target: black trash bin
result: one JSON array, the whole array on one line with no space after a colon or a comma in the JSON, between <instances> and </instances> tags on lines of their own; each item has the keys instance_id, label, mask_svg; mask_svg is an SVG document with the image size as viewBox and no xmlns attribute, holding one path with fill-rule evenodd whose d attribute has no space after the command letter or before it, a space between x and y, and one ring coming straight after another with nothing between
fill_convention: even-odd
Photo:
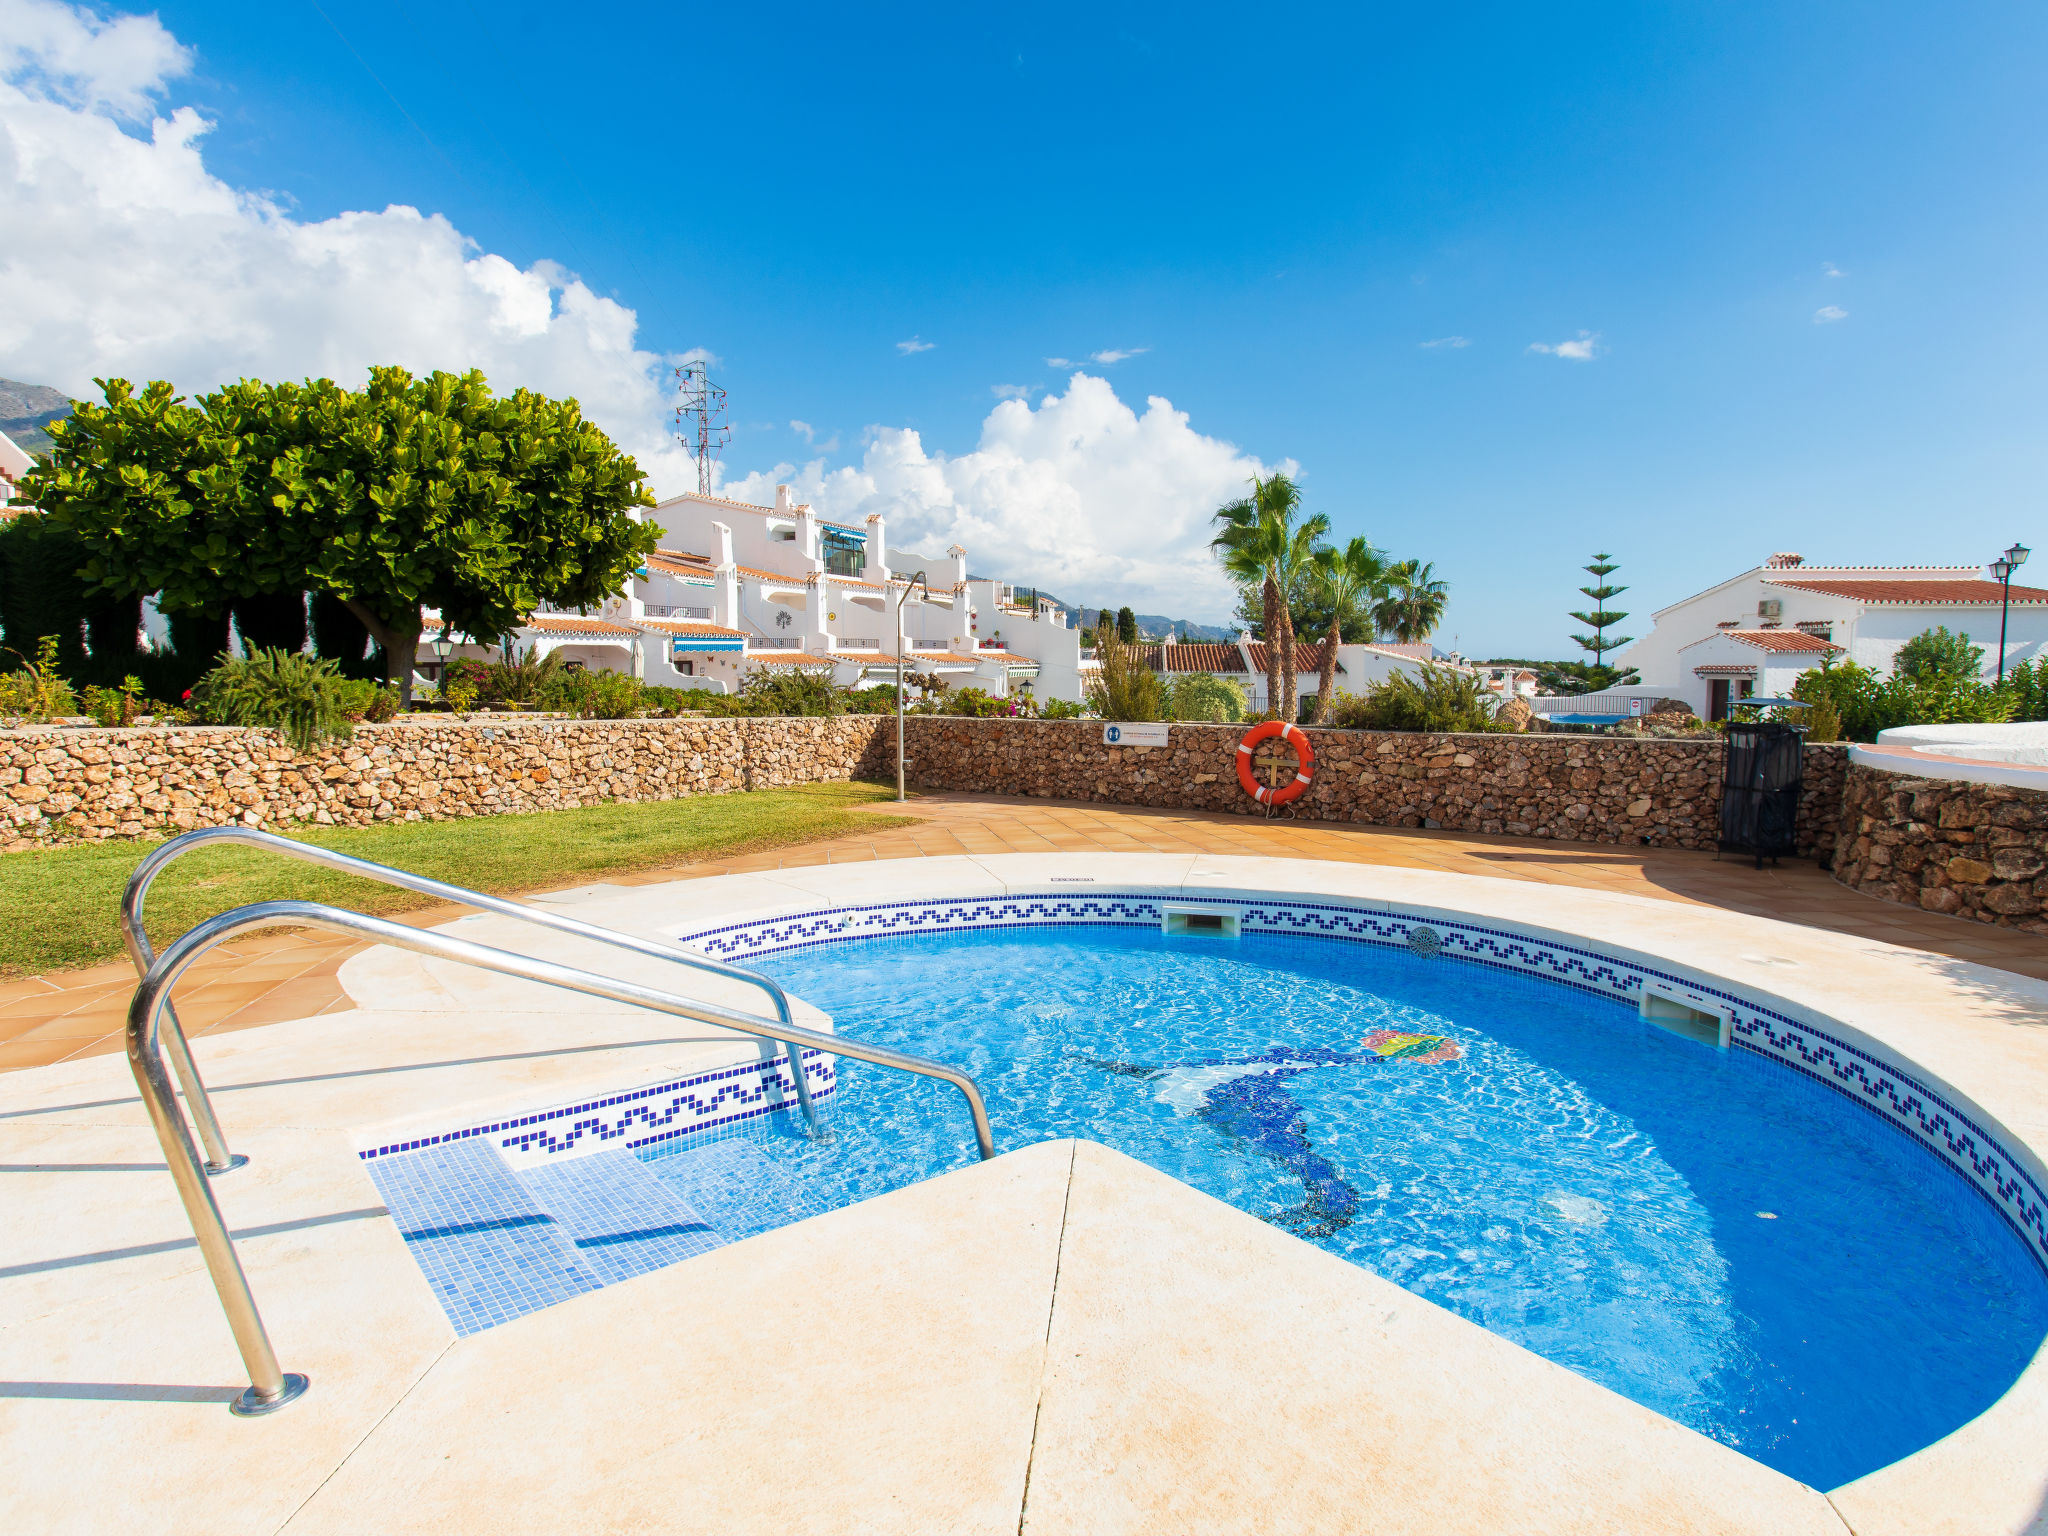
<instances>
[{"instance_id":1,"label":"black trash bin","mask_svg":"<svg viewBox=\"0 0 2048 1536\"><path fill-rule=\"evenodd\" d=\"M1797 812L1803 780L1803 729L1779 723L1748 723L1726 727L1719 851L1753 854L1760 869L1764 860L1794 853Z\"/></svg>"}]
</instances>

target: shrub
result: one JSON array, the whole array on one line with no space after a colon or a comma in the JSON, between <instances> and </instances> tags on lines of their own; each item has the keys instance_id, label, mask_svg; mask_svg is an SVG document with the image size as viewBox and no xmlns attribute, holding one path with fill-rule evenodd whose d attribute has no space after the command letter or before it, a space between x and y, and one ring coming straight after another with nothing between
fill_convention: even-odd
<instances>
[{"instance_id":1,"label":"shrub","mask_svg":"<svg viewBox=\"0 0 2048 1536\"><path fill-rule=\"evenodd\" d=\"M891 714L895 712L897 703L895 686L890 683L881 683L862 689L849 691L845 698L846 712L857 714Z\"/></svg>"},{"instance_id":2,"label":"shrub","mask_svg":"<svg viewBox=\"0 0 2048 1536\"><path fill-rule=\"evenodd\" d=\"M325 741L349 739L353 730L342 705L349 685L336 662L281 650L262 650L245 660L226 656L194 686L190 700L199 718L215 723L277 728L298 752L309 753Z\"/></svg>"},{"instance_id":3,"label":"shrub","mask_svg":"<svg viewBox=\"0 0 2048 1536\"><path fill-rule=\"evenodd\" d=\"M1975 682L1980 678L1983 648L1971 645L1969 634L1953 635L1942 625L1911 638L1901 647L1894 659L1894 675L1905 678L1917 685L1947 682Z\"/></svg>"},{"instance_id":4,"label":"shrub","mask_svg":"<svg viewBox=\"0 0 2048 1536\"><path fill-rule=\"evenodd\" d=\"M1006 701L999 700L978 687L966 687L950 692L944 696L943 709L945 714L978 718L993 717L1007 712Z\"/></svg>"},{"instance_id":5,"label":"shrub","mask_svg":"<svg viewBox=\"0 0 2048 1536\"><path fill-rule=\"evenodd\" d=\"M1169 713L1172 719L1180 721L1218 723L1236 723L1244 718L1248 704L1243 688L1230 679L1206 673L1193 673L1176 677L1168 686Z\"/></svg>"},{"instance_id":6,"label":"shrub","mask_svg":"<svg viewBox=\"0 0 2048 1536\"><path fill-rule=\"evenodd\" d=\"M525 652L508 661L489 665L486 677L479 683L480 695L486 702L527 707L543 707L566 674L565 664L559 653L539 654L537 646L529 646Z\"/></svg>"},{"instance_id":7,"label":"shrub","mask_svg":"<svg viewBox=\"0 0 2048 1536\"><path fill-rule=\"evenodd\" d=\"M60 642L57 636L47 635L39 640L34 661L16 652L23 662L22 668L0 676L0 714L17 715L40 721L72 713L77 705L69 684L58 670Z\"/></svg>"},{"instance_id":8,"label":"shrub","mask_svg":"<svg viewBox=\"0 0 2048 1536\"><path fill-rule=\"evenodd\" d=\"M118 688L85 687L82 700L86 711L100 726L111 728L132 726L143 711L139 702L144 687L138 678L129 675Z\"/></svg>"},{"instance_id":9,"label":"shrub","mask_svg":"<svg viewBox=\"0 0 2048 1536\"><path fill-rule=\"evenodd\" d=\"M2048 657L2020 662L2007 669L2003 689L2013 703L2012 719L2020 721L2037 721L2048 719Z\"/></svg>"},{"instance_id":10,"label":"shrub","mask_svg":"<svg viewBox=\"0 0 2048 1536\"><path fill-rule=\"evenodd\" d=\"M747 678L738 697L736 712L752 715L813 716L835 716L845 713L846 690L833 684L830 668L775 664L756 667Z\"/></svg>"},{"instance_id":11,"label":"shrub","mask_svg":"<svg viewBox=\"0 0 2048 1536\"><path fill-rule=\"evenodd\" d=\"M1097 630L1095 652L1103 667L1088 684L1088 703L1106 721L1156 721L1165 718L1167 710L1166 690L1160 676L1144 664L1136 646L1124 643L1113 626L1105 621Z\"/></svg>"},{"instance_id":12,"label":"shrub","mask_svg":"<svg viewBox=\"0 0 2048 1536\"><path fill-rule=\"evenodd\" d=\"M1039 701L1038 710L1040 718L1051 720L1080 719L1084 713L1084 706L1080 703L1062 699L1055 698Z\"/></svg>"},{"instance_id":13,"label":"shrub","mask_svg":"<svg viewBox=\"0 0 2048 1536\"><path fill-rule=\"evenodd\" d=\"M1332 706L1330 722L1342 728L1394 731L1443 732L1500 732L1510 728L1497 716L1494 698L1476 674L1425 664L1418 675L1398 670L1360 696L1340 693Z\"/></svg>"},{"instance_id":14,"label":"shrub","mask_svg":"<svg viewBox=\"0 0 2048 1536\"><path fill-rule=\"evenodd\" d=\"M1901 659L1923 640L1931 642L1915 654L1912 673L1897 669L1888 677L1853 662L1832 657L1798 677L1791 694L1806 704L1809 716L1824 698L1836 715L1841 739L1870 742L1883 730L1910 724L1999 723L2010 719L2023 700L2018 690L1987 685L1976 674L1959 671L1959 657L1978 648L1967 646L1967 637L1946 636L1942 629L1915 638L1900 650Z\"/></svg>"}]
</instances>

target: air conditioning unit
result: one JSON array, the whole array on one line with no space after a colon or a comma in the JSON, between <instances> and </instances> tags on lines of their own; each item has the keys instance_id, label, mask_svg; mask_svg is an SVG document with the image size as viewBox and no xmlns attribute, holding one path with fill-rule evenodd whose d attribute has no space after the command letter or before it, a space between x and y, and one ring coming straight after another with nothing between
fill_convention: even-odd
<instances>
[{"instance_id":1,"label":"air conditioning unit","mask_svg":"<svg viewBox=\"0 0 2048 1536\"><path fill-rule=\"evenodd\" d=\"M1771 621L1779 621L1782 617L1782 600L1776 599L1764 599L1759 601L1757 610L1759 618Z\"/></svg>"}]
</instances>

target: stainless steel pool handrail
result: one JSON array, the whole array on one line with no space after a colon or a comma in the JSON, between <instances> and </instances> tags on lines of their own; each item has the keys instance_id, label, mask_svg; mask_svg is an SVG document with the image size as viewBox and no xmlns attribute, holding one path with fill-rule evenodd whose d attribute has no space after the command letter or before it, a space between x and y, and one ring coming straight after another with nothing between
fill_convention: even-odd
<instances>
[{"instance_id":1,"label":"stainless steel pool handrail","mask_svg":"<svg viewBox=\"0 0 2048 1536\"><path fill-rule=\"evenodd\" d=\"M156 959L143 923L145 898L155 877L180 856L214 843L237 843L500 915L754 985L769 993L781 1024L794 1025L788 996L774 980L747 969L518 903L245 826L223 826L195 830L171 839L147 855L130 876L123 896L120 919L124 944L140 978ZM217 1175L245 1165L248 1159L230 1152L174 1008L167 1005L163 1040L206 1154L208 1173ZM798 1104L813 1135L822 1134L798 1056L790 1054Z\"/></svg>"},{"instance_id":2,"label":"stainless steel pool handrail","mask_svg":"<svg viewBox=\"0 0 2048 1536\"><path fill-rule=\"evenodd\" d=\"M939 1062L685 999L671 994L382 919L306 901L274 901L245 906L201 922L169 946L139 981L128 1011L126 1042L130 1065L252 1383L231 1407L240 1415L267 1414L305 1392L306 1376L282 1373L185 1118L177 1112L175 1091L165 1067L159 1036L170 991L186 969L207 949L244 930L287 923L322 928L476 967L774 1039L786 1045L799 1072L805 1046L950 1083L964 1095L971 1112L981 1159L995 1155L986 1108L971 1076Z\"/></svg>"}]
</instances>

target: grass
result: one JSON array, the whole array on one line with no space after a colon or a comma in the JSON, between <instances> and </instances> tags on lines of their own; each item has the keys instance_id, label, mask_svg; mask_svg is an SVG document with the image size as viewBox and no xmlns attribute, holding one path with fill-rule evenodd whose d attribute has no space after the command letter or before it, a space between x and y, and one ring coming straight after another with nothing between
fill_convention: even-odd
<instances>
[{"instance_id":1,"label":"grass","mask_svg":"<svg viewBox=\"0 0 2048 1536\"><path fill-rule=\"evenodd\" d=\"M862 814L858 808L892 799L892 791L863 783L833 783L650 803L621 803L581 809L356 828L280 827L281 834L488 893L501 894L574 885L590 877L704 861L907 824L912 818ZM126 880L150 844L119 840L0 855L0 977L82 967L121 956L117 916ZM185 855L153 882L144 916L158 949L201 919L241 905L271 899L310 899L384 915L433 905L428 899L381 884L243 848L213 847Z\"/></svg>"}]
</instances>

